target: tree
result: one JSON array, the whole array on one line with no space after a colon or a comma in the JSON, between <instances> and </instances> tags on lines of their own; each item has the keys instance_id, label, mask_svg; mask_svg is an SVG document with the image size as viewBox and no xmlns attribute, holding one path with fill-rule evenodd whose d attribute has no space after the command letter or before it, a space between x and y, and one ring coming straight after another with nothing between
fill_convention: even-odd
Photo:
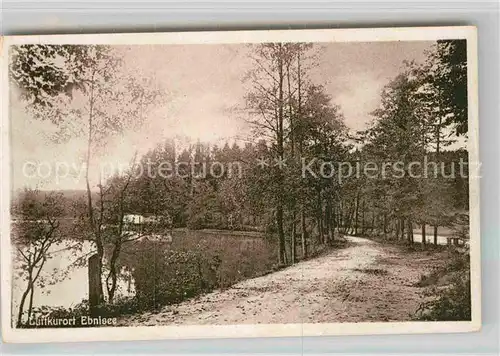
<instances>
[{"instance_id":1,"label":"tree","mask_svg":"<svg viewBox=\"0 0 500 356\"><path fill-rule=\"evenodd\" d=\"M308 111L307 106L314 107L312 103L324 89L311 84L307 74L310 69L314 67L315 50L311 44L281 43L271 43L254 46L253 58L255 66L246 76L252 85L246 98L246 109L250 116L250 122L256 134L266 139L271 149L269 159L272 165L266 172L269 176L269 184L265 187L271 191L270 197L275 207L276 229L279 247L279 263L287 263L287 240L285 236L288 229L290 237L290 260L293 264L296 258L297 209L300 215L301 244L303 256L307 256L306 229L306 207L301 195L309 189L302 185L300 179L293 179L293 175L300 176L300 162L310 141L316 138L308 136L319 126L323 131L327 125L338 121L330 114L339 109L330 104L329 96L315 108L316 112ZM324 104L328 109L319 107Z\"/></svg>"},{"instance_id":2,"label":"tree","mask_svg":"<svg viewBox=\"0 0 500 356\"><path fill-rule=\"evenodd\" d=\"M301 137L306 140L302 144L302 153L304 158L316 158L321 163L331 163L332 169L324 172L322 176L309 182L318 196L316 205L319 237L320 242L325 243L332 239L334 230L332 213L333 205L339 198L339 190L341 182L336 180L334 163L343 161L350 147L346 144L347 130L343 121L343 116L339 106L333 104L330 96L326 94L324 87L320 86L310 86L307 90L303 110L304 119L307 123L302 123Z\"/></svg>"},{"instance_id":3,"label":"tree","mask_svg":"<svg viewBox=\"0 0 500 356\"><path fill-rule=\"evenodd\" d=\"M286 69L290 67L290 63L293 58L293 45L281 43L267 43L253 46L254 53L253 57L254 69L247 74L247 78L251 81L252 89L247 95L246 100L247 109L250 115L250 122L257 133L266 136L272 144L274 159L278 162L285 162L285 142L286 132L285 112L287 105L285 94ZM274 190L274 199L279 250L278 255L278 263L286 264L285 230L284 225L284 191L283 187L284 175L280 168L273 169L275 185Z\"/></svg>"},{"instance_id":4,"label":"tree","mask_svg":"<svg viewBox=\"0 0 500 356\"><path fill-rule=\"evenodd\" d=\"M438 40L433 53L429 53L429 60L433 63L432 70L430 73L432 82L440 92L441 102L445 115L444 124L448 126L453 126L457 136L466 135L468 130L468 102L467 79L467 44L466 40Z\"/></svg>"},{"instance_id":5,"label":"tree","mask_svg":"<svg viewBox=\"0 0 500 356\"><path fill-rule=\"evenodd\" d=\"M106 188L99 184L101 210L103 213L103 219L106 224L106 228L102 232L103 240L111 245L111 251L108 266L108 272L106 278L107 295L109 304L113 302L117 286L118 274L118 262L122 249L123 243L134 241L141 238L144 231L126 231L125 215L130 209L129 189L132 178L135 171L135 156L129 171L124 175L117 175L108 180Z\"/></svg>"},{"instance_id":6,"label":"tree","mask_svg":"<svg viewBox=\"0 0 500 356\"><path fill-rule=\"evenodd\" d=\"M389 172L384 178L388 183L388 193L392 199L389 208L389 215L397 219L396 238L403 238L406 227L408 240L412 242L413 218L418 215L419 192L417 180L409 174L409 164L420 160L425 150L421 143L424 132L426 126L421 124L417 111L418 103L415 96L420 84L417 78L411 70L407 69L388 84L383 90L381 106L373 112L375 119L373 127L369 129L367 138L369 143L365 148L370 157L375 157L377 161L386 162L397 162L401 169L395 172Z\"/></svg>"},{"instance_id":7,"label":"tree","mask_svg":"<svg viewBox=\"0 0 500 356\"><path fill-rule=\"evenodd\" d=\"M149 110L163 98L163 91L151 79L136 77L136 73L125 72L121 69L122 59L115 47L99 45L74 46L68 45L28 45L14 49L10 71L13 82L23 90L23 97L33 105L38 118L49 119L61 127L67 125L71 126L71 134L86 137L87 142L84 161L87 198L87 212L84 227L89 233L87 238L95 243L101 274L104 254L104 243L102 233L105 212L102 201L95 202L93 192L95 188L91 183L91 171L96 168L94 159L105 147L110 137L141 124ZM101 280L99 288L102 302L104 298ZM99 181L98 188L104 183Z\"/></svg>"},{"instance_id":8,"label":"tree","mask_svg":"<svg viewBox=\"0 0 500 356\"><path fill-rule=\"evenodd\" d=\"M28 106L35 106L37 110L41 107L54 107L54 99L60 95L72 96L75 90L83 90L85 81L84 77L85 69L90 53L90 46L78 45L45 45L30 44L26 45L11 46L10 50L9 73L10 81L20 90L20 97L28 102ZM60 117L53 117L53 119L60 119Z\"/></svg>"},{"instance_id":9,"label":"tree","mask_svg":"<svg viewBox=\"0 0 500 356\"><path fill-rule=\"evenodd\" d=\"M17 327L21 327L24 323L24 315L27 314L27 324L31 320L34 300L34 292L37 284L40 280L41 273L47 260L52 257L51 248L57 245L61 238L59 231L60 223L59 219L63 213L61 206L61 196L53 193L44 196L39 191L33 190L25 190L20 202L14 209L20 217L14 226L13 233L13 241L16 248L16 257L21 269L20 276L26 280L26 287L23 291L18 309L17 322ZM28 297L29 297L27 309L25 304Z\"/></svg>"},{"instance_id":10,"label":"tree","mask_svg":"<svg viewBox=\"0 0 500 356\"><path fill-rule=\"evenodd\" d=\"M379 167L386 162L396 162L401 165L399 172L387 174L381 180L361 182L369 206L382 214L382 229L385 237L389 230L394 230L396 238L403 239L405 234L409 242L413 242L413 228L416 223L421 225L423 242L425 243L427 223L434 226L434 243L437 244L438 226L449 225L456 205L464 206L453 201L452 193L457 186L457 197L462 196L461 181L456 178L452 181L444 175L449 169L445 164L454 153L444 151L454 140L450 137L452 132L458 135L465 134L467 130L466 99L466 84L465 42L457 41L438 41L424 63L406 62L404 70L383 89L380 107L372 113L375 119L370 129L361 133L361 154L367 159L378 163ZM377 220L372 211L372 221ZM453 165L457 159L451 159ZM377 188L383 187L383 193ZM408 164L412 164L411 172Z\"/></svg>"}]
</instances>

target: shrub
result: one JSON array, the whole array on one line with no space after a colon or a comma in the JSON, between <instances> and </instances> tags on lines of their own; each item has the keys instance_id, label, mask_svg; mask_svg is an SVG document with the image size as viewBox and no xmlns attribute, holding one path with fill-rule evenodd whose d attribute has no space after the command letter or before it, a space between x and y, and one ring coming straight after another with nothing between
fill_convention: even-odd
<instances>
[{"instance_id":1,"label":"shrub","mask_svg":"<svg viewBox=\"0 0 500 356\"><path fill-rule=\"evenodd\" d=\"M210 233L198 231L176 231L172 243L152 241L143 241L134 243L128 246L123 256L121 264L131 271L135 282L136 298L139 309L155 309L184 300L215 289L228 287L241 280L261 275L271 270L275 260L275 247L264 239L245 236L236 236L214 232Z\"/></svg>"},{"instance_id":2,"label":"shrub","mask_svg":"<svg viewBox=\"0 0 500 356\"><path fill-rule=\"evenodd\" d=\"M471 315L470 275L464 276L456 275L449 286L442 288L434 288L428 293L437 294L437 298L423 303L418 308L416 318L417 320L448 321L460 321L471 320Z\"/></svg>"},{"instance_id":3,"label":"shrub","mask_svg":"<svg viewBox=\"0 0 500 356\"><path fill-rule=\"evenodd\" d=\"M418 320L448 321L471 320L471 295L470 272L470 261L469 254L451 250L450 253L451 261L442 268L434 270L429 276L423 276L416 286L428 286L423 295L432 298L431 300L421 303L414 318Z\"/></svg>"}]
</instances>

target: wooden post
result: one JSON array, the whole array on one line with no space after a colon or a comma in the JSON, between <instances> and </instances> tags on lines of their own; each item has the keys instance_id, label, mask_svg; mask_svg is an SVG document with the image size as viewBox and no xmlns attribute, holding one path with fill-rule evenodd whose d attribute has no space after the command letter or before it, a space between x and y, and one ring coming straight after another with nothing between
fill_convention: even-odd
<instances>
[{"instance_id":1,"label":"wooden post","mask_svg":"<svg viewBox=\"0 0 500 356\"><path fill-rule=\"evenodd\" d=\"M93 254L88 260L88 270L89 292L89 303L90 311L93 316L96 311L96 309L102 299L101 292L99 286L99 282L101 277L99 269L99 258L98 254Z\"/></svg>"}]
</instances>

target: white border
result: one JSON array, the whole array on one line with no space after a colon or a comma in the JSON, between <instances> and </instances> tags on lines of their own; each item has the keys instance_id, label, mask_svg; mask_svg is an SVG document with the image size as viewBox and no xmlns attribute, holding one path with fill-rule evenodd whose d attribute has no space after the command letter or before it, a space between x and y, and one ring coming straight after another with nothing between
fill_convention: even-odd
<instances>
[{"instance_id":1,"label":"white border","mask_svg":"<svg viewBox=\"0 0 500 356\"><path fill-rule=\"evenodd\" d=\"M198 44L253 43L286 41L291 42L363 42L386 41L426 41L442 39L467 39L468 80L468 102L469 162L473 164L479 162L478 107L477 28L472 26L431 27L358 29L244 31L184 32L128 34L25 36L2 37L1 74L3 93L2 97L1 144L2 148L0 166L2 174L1 197L1 269L2 291L1 310L3 342L15 342L19 343L124 340L188 339L203 338L277 337L294 336L345 335L466 332L477 331L481 328L481 313L479 179L472 171L469 183L470 193L470 234L472 321L450 322L381 322L301 324L196 325L171 326L62 329L16 329L11 327L11 255L9 210L10 204L10 160L8 87L8 46L16 44L38 43L51 44L149 44Z\"/></svg>"}]
</instances>

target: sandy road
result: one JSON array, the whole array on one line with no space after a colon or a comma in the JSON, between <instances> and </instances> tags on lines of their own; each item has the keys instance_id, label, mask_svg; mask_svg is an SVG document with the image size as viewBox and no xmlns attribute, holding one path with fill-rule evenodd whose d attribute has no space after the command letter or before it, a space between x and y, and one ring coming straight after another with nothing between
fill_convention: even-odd
<instances>
[{"instance_id":1,"label":"sandy road","mask_svg":"<svg viewBox=\"0 0 500 356\"><path fill-rule=\"evenodd\" d=\"M243 281L226 290L219 290L179 304L166 307L157 313L147 313L121 318L120 325L206 324L285 323L381 321L409 320L409 315L415 311L421 301L420 288L414 286L420 275L441 262L439 256L403 256L401 250L395 247L382 245L367 239L349 236L350 247L331 252L327 255L298 263L280 271L260 277Z\"/></svg>"}]
</instances>

